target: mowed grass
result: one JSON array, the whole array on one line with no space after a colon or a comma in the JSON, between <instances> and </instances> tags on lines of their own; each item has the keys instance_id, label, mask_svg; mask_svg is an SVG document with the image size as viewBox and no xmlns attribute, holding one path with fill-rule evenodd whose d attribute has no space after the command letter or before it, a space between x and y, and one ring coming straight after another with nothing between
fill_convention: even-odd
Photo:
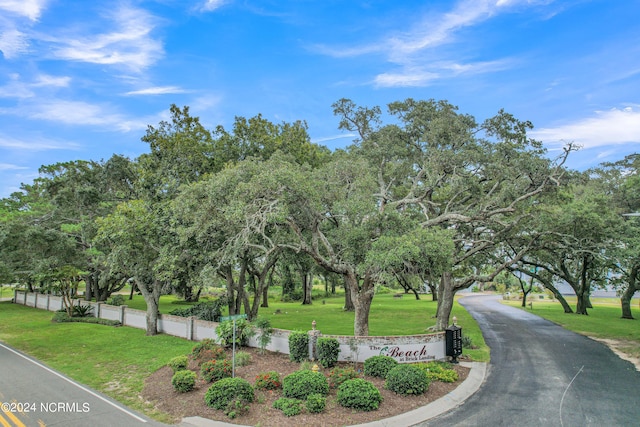
<instances>
[{"instance_id":1,"label":"mowed grass","mask_svg":"<svg viewBox=\"0 0 640 427\"><path fill-rule=\"evenodd\" d=\"M322 297L319 290L313 291L316 296L311 305L303 305L299 302L280 302L279 287L271 290L268 306L259 308L259 316L269 319L274 328L289 330L311 330L312 321L316 320L316 326L323 334L352 336L354 331L354 312L344 310L344 294L340 293L334 296ZM420 295L421 300L416 300L413 294L404 294L402 298L395 298L393 293L375 295L369 316L369 335L376 336L415 335L431 333L430 327L434 326L437 303L432 300L431 295ZM459 304L455 303L452 315L458 317L458 326L463 327L463 335L470 337L476 349L465 349L463 353L477 361L489 361L489 350L485 343L478 325L475 321ZM168 313L174 309L189 306L172 295L163 295L160 301L160 313ZM142 296L135 295L133 300L124 301L129 307L143 310L147 307Z\"/></svg>"},{"instance_id":2,"label":"mowed grass","mask_svg":"<svg viewBox=\"0 0 640 427\"><path fill-rule=\"evenodd\" d=\"M531 309L528 304L526 310L551 321L567 329L584 335L598 338L619 340L625 343L621 350L634 357L640 358L640 314L639 301L635 298L632 303L632 314L635 320L621 318L621 310L619 298L592 298L593 309L588 309L588 315L566 314L558 302L546 300L533 300L533 308ZM513 306L522 308L520 301L503 301L503 303ZM570 297L566 300L575 311L575 297Z\"/></svg>"},{"instance_id":3,"label":"mowed grass","mask_svg":"<svg viewBox=\"0 0 640 427\"><path fill-rule=\"evenodd\" d=\"M62 373L160 421L171 422L168 416L154 409L152 405L143 401L139 396L144 386L144 379L167 363L172 357L190 353L194 343L183 339L162 334L151 337L146 336L144 331L128 327L113 327L91 324L50 322L54 313L3 301L0 305L0 340L30 355ZM273 327L291 330L310 330L312 321L316 320L318 329L329 335L353 335L354 312L343 311L344 295L333 297L314 300L313 304L304 306L297 302L285 303L271 299L268 308L261 308L260 315L271 319ZM410 295L395 299L390 293L375 296L370 315L370 335L408 335L429 333L428 328L434 325L436 304L428 295L418 301ZM456 303L453 312L463 330L463 334L470 337L477 349L464 349L463 354L477 361L489 361L489 349L485 344L477 324L465 310ZM186 307L191 304L181 302L174 296L167 295L161 298L161 312L167 313L175 308ZM134 296L133 300L126 300L126 304L133 308L144 310L146 306L141 296Z\"/></svg>"},{"instance_id":4,"label":"mowed grass","mask_svg":"<svg viewBox=\"0 0 640 427\"><path fill-rule=\"evenodd\" d=\"M147 337L144 331L127 327L111 327L100 325L77 323L51 323L53 313L3 301L0 305L0 340L30 355L79 382L98 390L131 407L162 421L168 422L172 421L138 397L143 388L145 378L168 362L172 357L189 353L194 343L183 339L166 335Z\"/></svg>"}]
</instances>

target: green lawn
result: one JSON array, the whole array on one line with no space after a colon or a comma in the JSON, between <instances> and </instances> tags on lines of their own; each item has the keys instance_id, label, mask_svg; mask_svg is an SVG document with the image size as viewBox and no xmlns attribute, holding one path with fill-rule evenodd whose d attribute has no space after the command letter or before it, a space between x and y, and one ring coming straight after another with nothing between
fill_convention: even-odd
<instances>
[{"instance_id":1,"label":"green lawn","mask_svg":"<svg viewBox=\"0 0 640 427\"><path fill-rule=\"evenodd\" d=\"M273 327L288 330L309 330L313 321L316 320L317 328L323 333L329 335L352 335L354 328L354 312L343 311L344 295L340 294L326 298L320 297L314 299L312 305L303 305L299 302L279 302L279 287L270 293L269 308L260 308L259 315L269 319ZM421 300L416 300L413 294L406 294L401 298L394 298L392 293L375 295L369 317L369 334L375 336L409 335L430 333L429 328L435 324L436 303L431 300L431 295L421 295ZM489 361L489 349L485 344L477 322L456 302L452 316L458 317L458 325L463 328L463 334L471 338L476 349L465 349L464 353L478 361ZM160 301L160 311L165 314L176 308L186 307L173 295L163 295ZM136 295L133 300L125 300L129 307L143 310L147 307L142 296Z\"/></svg>"},{"instance_id":2,"label":"green lawn","mask_svg":"<svg viewBox=\"0 0 640 427\"><path fill-rule=\"evenodd\" d=\"M533 300L533 308L532 312L568 329L584 335L600 338L606 338L626 341L625 352L636 357L640 357L640 310L637 299L633 301L632 313L636 320L622 319L621 315L620 300L613 298L592 298L593 308L588 310L588 315L566 314L558 302L546 300ZM521 301L502 301L506 304L520 308ZM567 302L575 311L575 297L567 298ZM528 303L526 310L531 311Z\"/></svg>"},{"instance_id":3,"label":"green lawn","mask_svg":"<svg viewBox=\"0 0 640 427\"><path fill-rule=\"evenodd\" d=\"M2 301L0 305L0 340L30 355L76 380L100 391L127 405L162 421L169 422L165 415L156 411L138 397L144 385L144 379L169 361L172 357L189 353L194 343L180 338L163 335L147 337L142 330L126 327L111 327L93 324L73 323L51 323L53 313ZM313 319L317 321L318 328L326 334L341 335L352 335L354 314L341 310L344 300L341 295L333 298L319 299L309 306L303 306L299 303L286 303L270 301L270 307L261 309L263 315L271 319L274 327L292 330L309 330ZM433 316L436 306L427 295L419 302L409 295L395 299L390 293L374 297L370 318L371 335L421 334L428 333L427 328L435 323ZM464 350L463 354L479 361L489 361L489 350L484 343L478 326L462 307L456 304L453 314L458 317L458 323L463 329L463 334L470 337L478 349ZM178 300L172 296L163 296L161 300L161 311L166 313L176 308L189 306L184 303L173 303ZM136 295L133 300L126 303L133 308L145 309L144 299Z\"/></svg>"},{"instance_id":4,"label":"green lawn","mask_svg":"<svg viewBox=\"0 0 640 427\"><path fill-rule=\"evenodd\" d=\"M168 362L172 357L190 352L193 343L182 339L165 335L146 337L144 331L127 327L116 327L78 323L51 323L53 313L6 302L1 302L0 307L0 340L42 361L72 378L104 393L125 404L162 420L164 415L155 412L152 406L143 402L138 396L143 387L144 379L150 374Z\"/></svg>"}]
</instances>

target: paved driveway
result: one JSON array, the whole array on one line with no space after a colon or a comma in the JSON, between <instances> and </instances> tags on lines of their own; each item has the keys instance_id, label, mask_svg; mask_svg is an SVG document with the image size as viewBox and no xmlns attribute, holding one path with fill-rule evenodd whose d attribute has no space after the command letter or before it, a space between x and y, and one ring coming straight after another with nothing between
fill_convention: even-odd
<instances>
[{"instance_id":1,"label":"paved driveway","mask_svg":"<svg viewBox=\"0 0 640 427\"><path fill-rule=\"evenodd\" d=\"M420 425L425 426L554 426L569 427L598 426L640 426L640 374L630 362L622 360L603 344L566 330L529 312L502 305L495 296L468 296L459 301L479 323L491 352L491 360L486 380L478 392L458 408ZM640 328L638 320L629 322L629 328Z\"/></svg>"},{"instance_id":2,"label":"paved driveway","mask_svg":"<svg viewBox=\"0 0 640 427\"><path fill-rule=\"evenodd\" d=\"M5 427L45 426L82 427L112 427L159 426L163 425L151 420L90 389L75 382L0 342L0 426Z\"/></svg>"}]
</instances>

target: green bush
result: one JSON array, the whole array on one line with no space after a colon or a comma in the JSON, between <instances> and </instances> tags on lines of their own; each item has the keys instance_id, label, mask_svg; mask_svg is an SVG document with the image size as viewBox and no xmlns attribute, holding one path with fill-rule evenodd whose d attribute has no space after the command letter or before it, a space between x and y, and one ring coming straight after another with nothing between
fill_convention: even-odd
<instances>
[{"instance_id":1,"label":"green bush","mask_svg":"<svg viewBox=\"0 0 640 427\"><path fill-rule=\"evenodd\" d=\"M63 311L58 311L54 313L52 321L59 323L67 322L97 324L109 326L121 326L121 322L114 320L106 319L91 317L70 317Z\"/></svg>"},{"instance_id":2,"label":"green bush","mask_svg":"<svg viewBox=\"0 0 640 427\"><path fill-rule=\"evenodd\" d=\"M258 337L258 342L260 347L260 351L263 355L266 350L267 345L268 346L272 339L273 329L269 319L263 317L259 317L255 322L255 327L257 331Z\"/></svg>"},{"instance_id":3,"label":"green bush","mask_svg":"<svg viewBox=\"0 0 640 427\"><path fill-rule=\"evenodd\" d=\"M398 394L420 395L427 391L429 384L429 380L426 373L417 366L410 364L401 364L390 370L386 376L385 387L386 388Z\"/></svg>"},{"instance_id":4,"label":"green bush","mask_svg":"<svg viewBox=\"0 0 640 427\"><path fill-rule=\"evenodd\" d=\"M184 317L189 317L193 316L201 320L212 321L218 321L223 309L227 304L226 295L214 301L201 302L187 308L180 308L170 311L169 314Z\"/></svg>"},{"instance_id":5,"label":"green bush","mask_svg":"<svg viewBox=\"0 0 640 427\"><path fill-rule=\"evenodd\" d=\"M254 391L249 382L242 378L236 377L234 378L225 378L216 382L209 388L205 394L205 402L207 406L220 410L228 408L230 402L236 399L249 403L253 402L254 398Z\"/></svg>"},{"instance_id":6,"label":"green bush","mask_svg":"<svg viewBox=\"0 0 640 427\"><path fill-rule=\"evenodd\" d=\"M125 300L123 295L119 294L114 294L116 295L113 295L107 304L114 306L119 306L124 305Z\"/></svg>"},{"instance_id":7,"label":"green bush","mask_svg":"<svg viewBox=\"0 0 640 427\"><path fill-rule=\"evenodd\" d=\"M461 340L462 342L462 347L466 349L474 349L475 347L473 343L472 338L468 336L462 336Z\"/></svg>"},{"instance_id":8,"label":"green bush","mask_svg":"<svg viewBox=\"0 0 640 427\"><path fill-rule=\"evenodd\" d=\"M337 363L340 350L340 344L338 340L334 338L328 337L320 337L317 341L317 345L318 359L321 365L325 368L329 368L333 367Z\"/></svg>"},{"instance_id":9,"label":"green bush","mask_svg":"<svg viewBox=\"0 0 640 427\"><path fill-rule=\"evenodd\" d=\"M372 356L365 360L364 365L364 374L370 376L385 378L388 372L395 367L398 366L398 362L391 357L382 355Z\"/></svg>"},{"instance_id":10,"label":"green bush","mask_svg":"<svg viewBox=\"0 0 640 427\"><path fill-rule=\"evenodd\" d=\"M207 338L197 343L192 349L191 354L193 358L198 359L205 357L208 359L216 359L214 360L222 359L226 357L224 350L224 348L219 345L212 339Z\"/></svg>"},{"instance_id":11,"label":"green bush","mask_svg":"<svg viewBox=\"0 0 640 427\"><path fill-rule=\"evenodd\" d=\"M168 366L171 367L174 373L186 369L188 364L188 357L183 355L181 355L173 358L168 362Z\"/></svg>"},{"instance_id":12,"label":"green bush","mask_svg":"<svg viewBox=\"0 0 640 427\"><path fill-rule=\"evenodd\" d=\"M275 371L268 371L270 372L261 373L256 376L255 387L256 389L269 390L274 390L282 388L282 384L279 373Z\"/></svg>"},{"instance_id":13,"label":"green bush","mask_svg":"<svg viewBox=\"0 0 640 427\"><path fill-rule=\"evenodd\" d=\"M56 311L52 319L53 322L61 323L66 322L70 322L70 316L63 310L59 311Z\"/></svg>"},{"instance_id":14,"label":"green bush","mask_svg":"<svg viewBox=\"0 0 640 427\"><path fill-rule=\"evenodd\" d=\"M443 382L450 383L457 381L459 377L457 372L451 368L451 364L447 362L432 361L434 362L423 363L415 364L426 373L427 377L431 382L435 380Z\"/></svg>"},{"instance_id":15,"label":"green bush","mask_svg":"<svg viewBox=\"0 0 640 427\"><path fill-rule=\"evenodd\" d=\"M285 416L289 417L297 415L301 413L301 407L302 401L298 399L282 397L273 402L273 408L280 410L284 413Z\"/></svg>"},{"instance_id":16,"label":"green bush","mask_svg":"<svg viewBox=\"0 0 640 427\"><path fill-rule=\"evenodd\" d=\"M319 413L325 410L326 404L326 397L320 394L315 393L308 395L305 404L306 409L310 413Z\"/></svg>"},{"instance_id":17,"label":"green bush","mask_svg":"<svg viewBox=\"0 0 640 427\"><path fill-rule=\"evenodd\" d=\"M377 410L382 400L381 392L376 388L374 384L361 378L357 378L346 381L338 387L337 400L341 406L363 411Z\"/></svg>"},{"instance_id":18,"label":"green bush","mask_svg":"<svg viewBox=\"0 0 640 427\"><path fill-rule=\"evenodd\" d=\"M172 384L175 390L182 393L188 392L194 389L196 381L196 373L190 370L179 370L173 375L172 380Z\"/></svg>"},{"instance_id":19,"label":"green bush","mask_svg":"<svg viewBox=\"0 0 640 427\"><path fill-rule=\"evenodd\" d=\"M235 355L235 362L236 366L246 366L251 363L251 356L249 353L242 351L238 351Z\"/></svg>"},{"instance_id":20,"label":"green bush","mask_svg":"<svg viewBox=\"0 0 640 427\"><path fill-rule=\"evenodd\" d=\"M93 308L93 306L89 305L74 305L72 309L72 317L88 317L92 316Z\"/></svg>"},{"instance_id":21,"label":"green bush","mask_svg":"<svg viewBox=\"0 0 640 427\"><path fill-rule=\"evenodd\" d=\"M247 346L249 339L254 333L250 323L244 319L237 319L235 322L236 333L235 331L235 341L237 346ZM229 320L220 323L216 329L216 334L223 345L229 347L233 345L234 337L234 324L233 320Z\"/></svg>"},{"instance_id":22,"label":"green bush","mask_svg":"<svg viewBox=\"0 0 640 427\"><path fill-rule=\"evenodd\" d=\"M225 413L230 419L234 419L240 415L247 413L249 411L249 407L248 402L241 398L237 397L230 401L225 409Z\"/></svg>"},{"instance_id":23,"label":"green bush","mask_svg":"<svg viewBox=\"0 0 640 427\"><path fill-rule=\"evenodd\" d=\"M309 359L309 337L307 333L302 331L292 331L288 337L289 351L289 356L291 361L297 362L301 362Z\"/></svg>"},{"instance_id":24,"label":"green bush","mask_svg":"<svg viewBox=\"0 0 640 427\"><path fill-rule=\"evenodd\" d=\"M322 373L306 370L294 372L283 378L283 393L284 397L294 398L304 400L311 394L317 393L326 396L329 390L327 378Z\"/></svg>"},{"instance_id":25,"label":"green bush","mask_svg":"<svg viewBox=\"0 0 640 427\"><path fill-rule=\"evenodd\" d=\"M205 362L201 365L200 371L202 378L209 382L214 382L231 376L233 369L232 365L230 361L226 359L222 359L220 360L213 360Z\"/></svg>"},{"instance_id":26,"label":"green bush","mask_svg":"<svg viewBox=\"0 0 640 427\"><path fill-rule=\"evenodd\" d=\"M328 377L328 381L330 389L334 389L338 387L344 382L351 379L358 378L358 374L353 367L342 368L336 367L329 372Z\"/></svg>"}]
</instances>

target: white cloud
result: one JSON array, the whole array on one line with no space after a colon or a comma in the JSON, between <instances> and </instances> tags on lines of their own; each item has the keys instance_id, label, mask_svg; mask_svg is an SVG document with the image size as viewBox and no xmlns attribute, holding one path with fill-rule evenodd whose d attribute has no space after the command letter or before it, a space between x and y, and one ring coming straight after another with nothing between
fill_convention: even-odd
<instances>
[{"instance_id":1,"label":"white cloud","mask_svg":"<svg viewBox=\"0 0 640 427\"><path fill-rule=\"evenodd\" d=\"M312 138L311 141L316 144L318 144L330 141L347 138L353 138L358 137L358 135L354 133L345 133L347 134L343 134L331 136L315 138Z\"/></svg>"},{"instance_id":2,"label":"white cloud","mask_svg":"<svg viewBox=\"0 0 640 427\"><path fill-rule=\"evenodd\" d=\"M200 10L206 12L210 12L215 10L221 7L228 2L226 1L228 0L206 0L202 6L201 5Z\"/></svg>"},{"instance_id":3,"label":"white cloud","mask_svg":"<svg viewBox=\"0 0 640 427\"><path fill-rule=\"evenodd\" d=\"M565 124L552 128L542 128L531 132L532 137L545 143L554 146L572 142L577 144L586 149L605 146L627 144L637 144L640 148L640 111L634 111L632 107L627 107L623 109L614 109L607 111L596 111L594 117L585 118L574 122Z\"/></svg>"},{"instance_id":4,"label":"white cloud","mask_svg":"<svg viewBox=\"0 0 640 427\"><path fill-rule=\"evenodd\" d=\"M124 94L128 96L135 95L152 95L173 94L186 93L187 91L176 86L160 86L158 87L152 87L144 89L127 92Z\"/></svg>"},{"instance_id":5,"label":"white cloud","mask_svg":"<svg viewBox=\"0 0 640 427\"><path fill-rule=\"evenodd\" d=\"M431 84L434 80L462 75L472 75L506 69L511 66L512 60L506 59L482 62L468 62L446 59L438 50L441 46L459 41L457 34L464 28L474 26L487 20L498 14L506 13L518 6L529 6L549 2L549 0L463 0L456 3L447 12L425 14L409 30L393 35L387 35L385 40L377 40L367 45L342 47L315 46L315 50L320 53L336 57L350 57L376 53L386 55L389 62L398 65L397 69L381 73L372 80L373 85L380 87L422 87Z\"/></svg>"},{"instance_id":6,"label":"white cloud","mask_svg":"<svg viewBox=\"0 0 640 427\"><path fill-rule=\"evenodd\" d=\"M52 39L53 45L53 54L57 59L112 65L122 65L136 71L141 71L154 63L164 55L162 43L151 36L151 32L155 25L155 18L144 10L127 7L121 7L108 17L111 22L108 27L115 27L115 31L94 35L78 35L74 37Z\"/></svg>"},{"instance_id":7,"label":"white cloud","mask_svg":"<svg viewBox=\"0 0 640 427\"><path fill-rule=\"evenodd\" d=\"M92 126L107 130L125 132L144 130L147 126L147 122L142 119L129 118L122 114L115 112L108 106L95 104L80 101L52 100L40 99L34 102L12 109L0 109L0 114L8 114L21 116L29 119L51 121L67 125L78 126Z\"/></svg>"},{"instance_id":8,"label":"white cloud","mask_svg":"<svg viewBox=\"0 0 640 427\"><path fill-rule=\"evenodd\" d=\"M499 61L492 61L471 63L463 64L459 63L443 62L430 64L430 70L425 67L415 67L409 66L401 68L399 71L383 73L376 76L374 80L375 85L379 87L424 87L439 79L455 77L465 75L475 75L507 69L512 61L504 60Z\"/></svg>"},{"instance_id":9,"label":"white cloud","mask_svg":"<svg viewBox=\"0 0 640 427\"><path fill-rule=\"evenodd\" d=\"M25 17L33 21L37 21L39 18L43 9L49 0L0 0L0 9Z\"/></svg>"},{"instance_id":10,"label":"white cloud","mask_svg":"<svg viewBox=\"0 0 640 427\"><path fill-rule=\"evenodd\" d=\"M35 82L31 85L34 87L68 87L70 82L71 82L71 78L67 76L58 77L44 74L39 74L36 78Z\"/></svg>"},{"instance_id":11,"label":"white cloud","mask_svg":"<svg viewBox=\"0 0 640 427\"><path fill-rule=\"evenodd\" d=\"M29 47L28 37L23 33L14 28L10 28L0 32L0 50L6 59L13 59L22 54L28 51Z\"/></svg>"},{"instance_id":12,"label":"white cloud","mask_svg":"<svg viewBox=\"0 0 640 427\"><path fill-rule=\"evenodd\" d=\"M40 136L31 136L18 139L8 136L0 134L0 147L6 149L17 150L23 152L29 151L30 152L52 150L73 149L77 148L77 145L69 142L61 142L43 138ZM22 169L19 167L8 168L5 163L5 169Z\"/></svg>"},{"instance_id":13,"label":"white cloud","mask_svg":"<svg viewBox=\"0 0 640 427\"><path fill-rule=\"evenodd\" d=\"M15 170L24 170L29 168L27 167L4 163L0 163L0 171Z\"/></svg>"},{"instance_id":14,"label":"white cloud","mask_svg":"<svg viewBox=\"0 0 640 427\"><path fill-rule=\"evenodd\" d=\"M428 85L431 82L439 78L439 74L434 72L411 70L410 69L397 73L383 73L376 76L374 81L376 86L381 87L420 87Z\"/></svg>"},{"instance_id":15,"label":"white cloud","mask_svg":"<svg viewBox=\"0 0 640 427\"><path fill-rule=\"evenodd\" d=\"M51 87L68 87L68 86L72 78L66 76L60 77L43 74L38 75L32 83L22 81L19 74L14 73L14 74L9 75L9 82L5 85L0 87L0 98L7 98L24 99L36 96L33 90L34 88Z\"/></svg>"}]
</instances>

